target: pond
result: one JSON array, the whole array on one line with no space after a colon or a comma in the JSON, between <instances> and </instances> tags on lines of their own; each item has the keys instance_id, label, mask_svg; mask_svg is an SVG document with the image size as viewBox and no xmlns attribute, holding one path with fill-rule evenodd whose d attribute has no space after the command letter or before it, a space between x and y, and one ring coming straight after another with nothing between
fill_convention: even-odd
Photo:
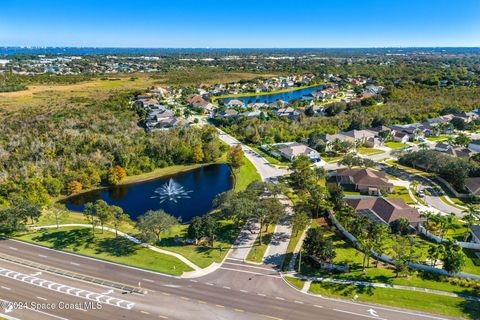
<instances>
[{"instance_id":1,"label":"pond","mask_svg":"<svg viewBox=\"0 0 480 320\"><path fill-rule=\"evenodd\" d=\"M284 92L251 96L244 96L240 95L233 97L223 99L224 103L228 103L231 100L235 99L243 101L247 105L251 103L265 103L269 104L277 101L282 100L286 102L291 102L292 100L299 99L303 96L310 94L318 90L325 88L325 85L319 85L315 86Z\"/></svg>"},{"instance_id":2,"label":"pond","mask_svg":"<svg viewBox=\"0 0 480 320\"><path fill-rule=\"evenodd\" d=\"M182 222L189 222L193 217L207 214L212 208L212 201L218 194L233 188L233 179L229 165L224 164L214 164L156 179L133 184L116 186L84 193L67 198L65 202L67 208L76 211L83 211L85 203L101 199L105 200L108 204L119 206L134 219L148 211L162 209L169 214L182 218Z\"/></svg>"}]
</instances>

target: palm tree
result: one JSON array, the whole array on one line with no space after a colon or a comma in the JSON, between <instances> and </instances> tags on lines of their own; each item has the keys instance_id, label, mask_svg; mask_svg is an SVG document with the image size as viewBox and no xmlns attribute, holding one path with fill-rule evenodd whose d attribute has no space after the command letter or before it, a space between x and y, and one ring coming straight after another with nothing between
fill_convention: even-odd
<instances>
[{"instance_id":1,"label":"palm tree","mask_svg":"<svg viewBox=\"0 0 480 320\"><path fill-rule=\"evenodd\" d=\"M427 231L429 231L429 221L433 219L431 218L437 215L434 212L430 211L423 211L425 212L421 212L420 216L426 218L426 224L425 226Z\"/></svg>"},{"instance_id":2,"label":"palm tree","mask_svg":"<svg viewBox=\"0 0 480 320\"><path fill-rule=\"evenodd\" d=\"M462 212L467 214L463 217L463 219L466 223L468 229L470 229L473 224L478 220L480 219L480 211L475 205L471 204L467 204L467 209ZM464 237L464 241L468 240L469 233L470 235L469 230L467 230Z\"/></svg>"},{"instance_id":3,"label":"palm tree","mask_svg":"<svg viewBox=\"0 0 480 320\"><path fill-rule=\"evenodd\" d=\"M447 215L442 217L440 221L441 235L442 240L444 236L451 227L453 224L455 220L455 214L451 213L450 213Z\"/></svg>"},{"instance_id":4,"label":"palm tree","mask_svg":"<svg viewBox=\"0 0 480 320\"><path fill-rule=\"evenodd\" d=\"M442 245L431 245L429 249L428 250L428 257L431 261L431 265L434 266L435 266L437 261L444 255L445 251L444 246Z\"/></svg>"},{"instance_id":5,"label":"palm tree","mask_svg":"<svg viewBox=\"0 0 480 320\"><path fill-rule=\"evenodd\" d=\"M411 185L414 189L416 193L418 193L418 189L421 185L421 183L417 180L413 180L413 183L412 181Z\"/></svg>"}]
</instances>

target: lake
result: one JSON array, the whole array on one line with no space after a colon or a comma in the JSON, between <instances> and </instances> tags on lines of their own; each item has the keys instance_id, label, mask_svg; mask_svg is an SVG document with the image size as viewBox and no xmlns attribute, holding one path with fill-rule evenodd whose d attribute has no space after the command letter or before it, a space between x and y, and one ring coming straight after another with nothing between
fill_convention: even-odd
<instances>
[{"instance_id":1,"label":"lake","mask_svg":"<svg viewBox=\"0 0 480 320\"><path fill-rule=\"evenodd\" d=\"M318 85L316 86L299 89L286 92L267 94L258 95L252 96L242 96L240 93L238 96L222 99L224 103L228 103L231 100L235 99L243 101L247 105L251 103L267 103L267 104L275 102L279 100L284 100L282 101L288 102L292 101L296 99L300 99L302 96L310 94L325 87L325 85Z\"/></svg>"},{"instance_id":2,"label":"lake","mask_svg":"<svg viewBox=\"0 0 480 320\"><path fill-rule=\"evenodd\" d=\"M212 208L212 201L218 194L233 188L233 179L229 165L224 164L214 164L148 181L125 185L114 186L103 189L91 191L70 197L65 200L66 207L71 210L82 212L86 203L101 199L105 200L108 204L119 206L134 219L148 211L162 209L169 214L182 218L182 222L189 222L193 217L207 214Z\"/></svg>"}]
</instances>

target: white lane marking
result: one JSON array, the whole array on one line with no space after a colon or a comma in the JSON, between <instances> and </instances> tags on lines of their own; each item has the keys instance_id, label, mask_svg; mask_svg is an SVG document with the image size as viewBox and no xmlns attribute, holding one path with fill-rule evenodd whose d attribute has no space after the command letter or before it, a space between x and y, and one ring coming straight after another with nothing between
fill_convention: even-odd
<instances>
[{"instance_id":1,"label":"white lane marking","mask_svg":"<svg viewBox=\"0 0 480 320\"><path fill-rule=\"evenodd\" d=\"M45 255L40 254L37 256L44 258L49 258Z\"/></svg>"},{"instance_id":2,"label":"white lane marking","mask_svg":"<svg viewBox=\"0 0 480 320\"><path fill-rule=\"evenodd\" d=\"M259 296L265 297L266 295L261 293L257 293L258 297Z\"/></svg>"},{"instance_id":3,"label":"white lane marking","mask_svg":"<svg viewBox=\"0 0 480 320\"><path fill-rule=\"evenodd\" d=\"M367 310L372 316L378 317L378 314L377 313L374 309L370 308L371 309Z\"/></svg>"},{"instance_id":4,"label":"white lane marking","mask_svg":"<svg viewBox=\"0 0 480 320\"><path fill-rule=\"evenodd\" d=\"M239 290L244 293L248 293L248 291L246 290Z\"/></svg>"},{"instance_id":5,"label":"white lane marking","mask_svg":"<svg viewBox=\"0 0 480 320\"><path fill-rule=\"evenodd\" d=\"M107 296L101 295L101 294L80 289L64 285L50 281L34 277L28 275L3 268L0 267L0 276L2 276L36 286L69 295L76 296L80 298L96 301L100 301L101 298L110 298ZM104 303L126 309L131 309L134 305L134 303L124 300L111 297L113 298ZM45 299L41 297L36 297L41 300ZM75 290L75 293L69 293Z\"/></svg>"},{"instance_id":6,"label":"white lane marking","mask_svg":"<svg viewBox=\"0 0 480 320\"><path fill-rule=\"evenodd\" d=\"M224 289L226 289L230 290L231 288L227 286L223 286Z\"/></svg>"},{"instance_id":7,"label":"white lane marking","mask_svg":"<svg viewBox=\"0 0 480 320\"><path fill-rule=\"evenodd\" d=\"M317 305L315 303L314 307L321 308L323 308L323 306Z\"/></svg>"},{"instance_id":8,"label":"white lane marking","mask_svg":"<svg viewBox=\"0 0 480 320\"><path fill-rule=\"evenodd\" d=\"M192 279L189 281L192 282L197 283L199 281Z\"/></svg>"},{"instance_id":9,"label":"white lane marking","mask_svg":"<svg viewBox=\"0 0 480 320\"><path fill-rule=\"evenodd\" d=\"M204 284L207 284L205 285L213 286L215 284L211 283L208 282Z\"/></svg>"},{"instance_id":10,"label":"white lane marking","mask_svg":"<svg viewBox=\"0 0 480 320\"><path fill-rule=\"evenodd\" d=\"M348 311L344 310L336 309L331 309L338 312L340 312L355 315L368 318L383 320L387 320L386 319L362 314Z\"/></svg>"},{"instance_id":11,"label":"white lane marking","mask_svg":"<svg viewBox=\"0 0 480 320\"><path fill-rule=\"evenodd\" d=\"M47 301L47 299L39 296L35 297L40 300Z\"/></svg>"},{"instance_id":12,"label":"white lane marking","mask_svg":"<svg viewBox=\"0 0 480 320\"><path fill-rule=\"evenodd\" d=\"M71 262L70 263L71 265L80 266L80 264L79 263Z\"/></svg>"},{"instance_id":13,"label":"white lane marking","mask_svg":"<svg viewBox=\"0 0 480 320\"><path fill-rule=\"evenodd\" d=\"M18 249L14 247L9 246L9 249L16 251L18 251Z\"/></svg>"},{"instance_id":14,"label":"white lane marking","mask_svg":"<svg viewBox=\"0 0 480 320\"><path fill-rule=\"evenodd\" d=\"M304 304L304 302L296 300L294 300L294 303L300 304Z\"/></svg>"},{"instance_id":15,"label":"white lane marking","mask_svg":"<svg viewBox=\"0 0 480 320\"><path fill-rule=\"evenodd\" d=\"M280 300L286 300L284 298L280 297L275 297L275 299Z\"/></svg>"},{"instance_id":16,"label":"white lane marking","mask_svg":"<svg viewBox=\"0 0 480 320\"><path fill-rule=\"evenodd\" d=\"M233 268L220 267L219 269L227 270L232 271L240 272L245 273L259 275L267 277L280 278L282 277L278 275L273 275L261 273L249 271L244 270L232 269Z\"/></svg>"},{"instance_id":17,"label":"white lane marking","mask_svg":"<svg viewBox=\"0 0 480 320\"><path fill-rule=\"evenodd\" d=\"M159 318L165 319L169 319L168 318L167 316L159 315Z\"/></svg>"},{"instance_id":18,"label":"white lane marking","mask_svg":"<svg viewBox=\"0 0 480 320\"><path fill-rule=\"evenodd\" d=\"M11 288L3 286L0 286L2 289L10 291L11 289Z\"/></svg>"},{"instance_id":19,"label":"white lane marking","mask_svg":"<svg viewBox=\"0 0 480 320\"><path fill-rule=\"evenodd\" d=\"M264 270L276 273L278 273L274 270L269 268L261 267L255 265L245 264L234 263L228 262L224 262L224 264L234 265L236 266L240 266L248 268L252 268L257 269Z\"/></svg>"},{"instance_id":20,"label":"white lane marking","mask_svg":"<svg viewBox=\"0 0 480 320\"><path fill-rule=\"evenodd\" d=\"M150 313L142 310L143 311L139 311L144 314L149 315Z\"/></svg>"},{"instance_id":21,"label":"white lane marking","mask_svg":"<svg viewBox=\"0 0 480 320\"><path fill-rule=\"evenodd\" d=\"M154 283L155 281L150 279L142 278L143 281Z\"/></svg>"}]
</instances>

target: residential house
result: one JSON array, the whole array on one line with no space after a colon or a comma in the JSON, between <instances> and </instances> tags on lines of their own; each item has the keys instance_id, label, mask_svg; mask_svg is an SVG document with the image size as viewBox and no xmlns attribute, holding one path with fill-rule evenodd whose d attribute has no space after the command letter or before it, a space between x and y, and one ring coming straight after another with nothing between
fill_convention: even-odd
<instances>
[{"instance_id":1,"label":"residential house","mask_svg":"<svg viewBox=\"0 0 480 320\"><path fill-rule=\"evenodd\" d=\"M480 152L480 140L473 140L475 141L471 141L468 146L468 149L474 152Z\"/></svg>"},{"instance_id":2,"label":"residential house","mask_svg":"<svg viewBox=\"0 0 480 320\"><path fill-rule=\"evenodd\" d=\"M280 108L275 111L275 114L280 117L288 117L292 119L297 118L300 114L300 112L291 107L283 107L285 108Z\"/></svg>"},{"instance_id":3,"label":"residential house","mask_svg":"<svg viewBox=\"0 0 480 320\"><path fill-rule=\"evenodd\" d=\"M219 114L221 117L226 118L237 117L239 114L236 110L232 109L227 109Z\"/></svg>"},{"instance_id":4,"label":"residential house","mask_svg":"<svg viewBox=\"0 0 480 320\"><path fill-rule=\"evenodd\" d=\"M404 132L398 132L396 130L393 136L393 140L396 142L404 143L408 142L410 138L409 134L408 134Z\"/></svg>"},{"instance_id":5,"label":"residential house","mask_svg":"<svg viewBox=\"0 0 480 320\"><path fill-rule=\"evenodd\" d=\"M471 243L472 242L480 244L480 225L476 224L478 225L472 225L470 228L470 232L472 235Z\"/></svg>"},{"instance_id":6,"label":"residential house","mask_svg":"<svg viewBox=\"0 0 480 320\"><path fill-rule=\"evenodd\" d=\"M372 147L379 146L383 142L377 137L378 133L374 131L368 130L352 130L345 132L341 132L337 134L330 135L330 134L325 135L323 139L327 145L327 148L333 142L337 139L341 141L347 141L353 143L357 145L366 145Z\"/></svg>"},{"instance_id":7,"label":"residential house","mask_svg":"<svg viewBox=\"0 0 480 320\"><path fill-rule=\"evenodd\" d=\"M189 105L195 106L199 106L205 104L206 102L206 100L200 95L192 95L187 98L187 103L188 101Z\"/></svg>"},{"instance_id":8,"label":"residential house","mask_svg":"<svg viewBox=\"0 0 480 320\"><path fill-rule=\"evenodd\" d=\"M400 218L406 218L412 227L417 227L425 223L425 219L421 217L417 209L411 207L405 203L403 199L397 198L385 198L381 197L377 198L346 199L348 205L355 209L359 216L366 216L374 222L381 223L389 225Z\"/></svg>"},{"instance_id":9,"label":"residential house","mask_svg":"<svg viewBox=\"0 0 480 320\"><path fill-rule=\"evenodd\" d=\"M466 188L471 194L476 195L480 195L480 177L470 177L472 178L467 178L465 181L465 186Z\"/></svg>"},{"instance_id":10,"label":"residential house","mask_svg":"<svg viewBox=\"0 0 480 320\"><path fill-rule=\"evenodd\" d=\"M245 103L242 101L237 99L233 99L229 101L228 101L225 105L230 108L243 108L245 107Z\"/></svg>"},{"instance_id":11,"label":"residential house","mask_svg":"<svg viewBox=\"0 0 480 320\"><path fill-rule=\"evenodd\" d=\"M392 192L394 185L388 181L384 172L367 169L349 168L343 169L337 169L336 173L336 177L337 183L341 185L353 187L353 189L362 193L372 195L381 195L381 191L386 192Z\"/></svg>"},{"instance_id":12,"label":"residential house","mask_svg":"<svg viewBox=\"0 0 480 320\"><path fill-rule=\"evenodd\" d=\"M438 142L434 147L435 150L441 152L446 152L453 147L447 143L443 142Z\"/></svg>"},{"instance_id":13,"label":"residential house","mask_svg":"<svg viewBox=\"0 0 480 320\"><path fill-rule=\"evenodd\" d=\"M472 153L473 152L465 148L458 147L454 147L444 142L438 142L434 147L435 150L452 156L462 158L469 157Z\"/></svg>"},{"instance_id":14,"label":"residential house","mask_svg":"<svg viewBox=\"0 0 480 320\"><path fill-rule=\"evenodd\" d=\"M321 160L320 155L317 151L303 144L296 142L287 143L279 144L275 145L276 151L284 158L291 161L297 157L303 155L309 157L312 162L318 162Z\"/></svg>"},{"instance_id":15,"label":"residential house","mask_svg":"<svg viewBox=\"0 0 480 320\"><path fill-rule=\"evenodd\" d=\"M465 123L468 123L478 118L479 116L477 113L473 112L462 112L453 115L454 118L458 118L461 119L465 121Z\"/></svg>"}]
</instances>

